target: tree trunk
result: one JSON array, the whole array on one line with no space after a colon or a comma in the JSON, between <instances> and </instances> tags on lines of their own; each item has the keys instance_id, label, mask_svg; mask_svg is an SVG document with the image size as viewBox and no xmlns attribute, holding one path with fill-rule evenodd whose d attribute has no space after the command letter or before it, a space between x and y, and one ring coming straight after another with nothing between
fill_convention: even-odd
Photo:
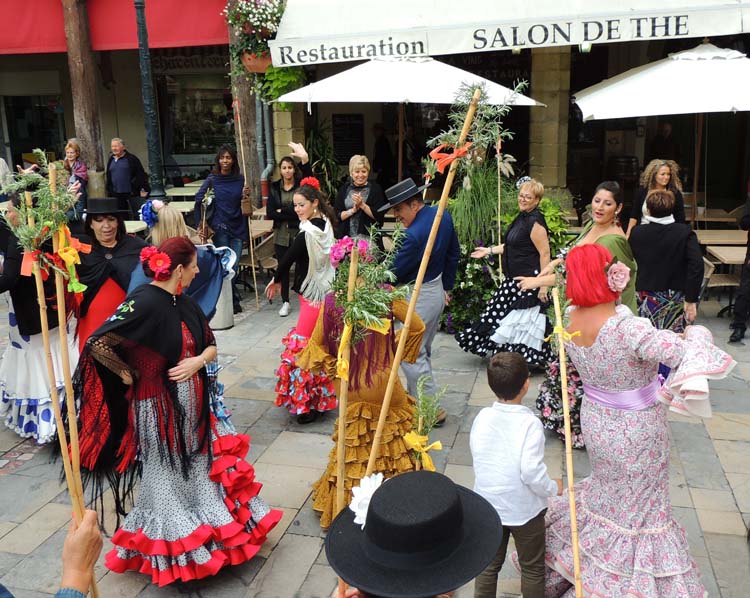
<instances>
[{"instance_id":1,"label":"tree trunk","mask_svg":"<svg viewBox=\"0 0 750 598\"><path fill-rule=\"evenodd\" d=\"M87 12L85 0L62 0L64 21L73 104L76 136L80 142L83 160L91 170L101 172L104 168L98 100L96 92L96 67L91 46Z\"/></svg>"},{"instance_id":2,"label":"tree trunk","mask_svg":"<svg viewBox=\"0 0 750 598\"><path fill-rule=\"evenodd\" d=\"M252 198L254 205L259 206L261 194L260 185L260 177L263 167L259 162L256 142L256 119L255 98L246 75L238 75L231 74L231 83L234 100L237 102L235 110L235 142L241 166L241 172L246 173L246 183L252 190ZM237 37L231 27L229 27L229 44L237 43ZM240 119L239 127L236 119ZM243 135L240 139L240 130Z\"/></svg>"}]
</instances>

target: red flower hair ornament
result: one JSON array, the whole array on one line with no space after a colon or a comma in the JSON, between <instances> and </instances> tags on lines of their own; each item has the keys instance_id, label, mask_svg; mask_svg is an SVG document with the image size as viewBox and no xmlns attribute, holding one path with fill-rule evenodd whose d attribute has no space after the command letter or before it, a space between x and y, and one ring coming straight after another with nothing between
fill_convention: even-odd
<instances>
[{"instance_id":1,"label":"red flower hair ornament","mask_svg":"<svg viewBox=\"0 0 750 598\"><path fill-rule=\"evenodd\" d=\"M158 281L165 281L169 279L170 275L171 260L167 254L159 251L156 247L151 246L145 248L141 251L140 258L141 263L145 265L147 263L149 268L154 274L154 279Z\"/></svg>"},{"instance_id":2,"label":"red flower hair ornament","mask_svg":"<svg viewBox=\"0 0 750 598\"><path fill-rule=\"evenodd\" d=\"M304 177L300 182L300 187L307 185L314 187L316 190L320 190L320 183L318 179L314 177Z\"/></svg>"}]
</instances>

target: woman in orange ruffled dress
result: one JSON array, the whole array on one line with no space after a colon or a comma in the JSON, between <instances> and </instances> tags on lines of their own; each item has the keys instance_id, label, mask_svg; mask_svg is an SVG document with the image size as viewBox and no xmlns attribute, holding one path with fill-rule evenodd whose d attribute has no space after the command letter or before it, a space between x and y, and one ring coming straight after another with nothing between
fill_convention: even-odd
<instances>
[{"instance_id":1,"label":"woman in orange ruffled dress","mask_svg":"<svg viewBox=\"0 0 750 598\"><path fill-rule=\"evenodd\" d=\"M153 281L134 290L103 325L90 336L82 352L74 381L76 396L80 401L80 438L81 464L94 484L94 494L101 499L105 480L113 490L118 517L125 514L125 500L132 495L136 479L140 477L140 489L132 507L112 539L116 547L106 555L106 566L117 573L135 569L150 576L153 583L161 586L177 581L188 581L214 575L224 566L242 563L256 555L270 530L277 524L283 513L272 509L258 496L261 487L245 457L249 449L249 436L235 434L226 420L217 418L210 407L215 383L207 374L206 366L217 358L215 339L198 304L183 292L198 272L196 247L187 238L177 237L140 252L144 271Z\"/></svg>"}]
</instances>

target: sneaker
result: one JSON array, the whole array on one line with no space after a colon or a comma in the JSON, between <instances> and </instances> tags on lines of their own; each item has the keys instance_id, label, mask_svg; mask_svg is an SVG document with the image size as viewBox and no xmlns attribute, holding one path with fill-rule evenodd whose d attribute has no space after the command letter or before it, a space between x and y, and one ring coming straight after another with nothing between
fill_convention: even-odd
<instances>
[{"instance_id":1,"label":"sneaker","mask_svg":"<svg viewBox=\"0 0 750 598\"><path fill-rule=\"evenodd\" d=\"M278 313L280 317L286 317L289 315L290 309L290 303L288 302L283 302L281 307Z\"/></svg>"}]
</instances>

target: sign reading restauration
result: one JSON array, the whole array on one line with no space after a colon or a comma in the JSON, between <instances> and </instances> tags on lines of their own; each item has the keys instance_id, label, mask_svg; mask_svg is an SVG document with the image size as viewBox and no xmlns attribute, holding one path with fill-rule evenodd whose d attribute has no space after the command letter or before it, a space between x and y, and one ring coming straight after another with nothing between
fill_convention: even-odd
<instances>
[{"instance_id":1,"label":"sign reading restauration","mask_svg":"<svg viewBox=\"0 0 750 598\"><path fill-rule=\"evenodd\" d=\"M713 7L702 10L676 10L670 13L646 12L586 18L582 17L552 19L524 20L516 22L482 23L480 14L472 25L459 22L450 26L430 27L399 28L404 23L394 23L393 29L384 34L375 31L354 35L322 37L288 38L282 36L270 42L273 64L278 67L384 58L413 57L530 48L677 38L697 38L705 36L743 32L742 18L735 19L736 12L730 8Z\"/></svg>"}]
</instances>

